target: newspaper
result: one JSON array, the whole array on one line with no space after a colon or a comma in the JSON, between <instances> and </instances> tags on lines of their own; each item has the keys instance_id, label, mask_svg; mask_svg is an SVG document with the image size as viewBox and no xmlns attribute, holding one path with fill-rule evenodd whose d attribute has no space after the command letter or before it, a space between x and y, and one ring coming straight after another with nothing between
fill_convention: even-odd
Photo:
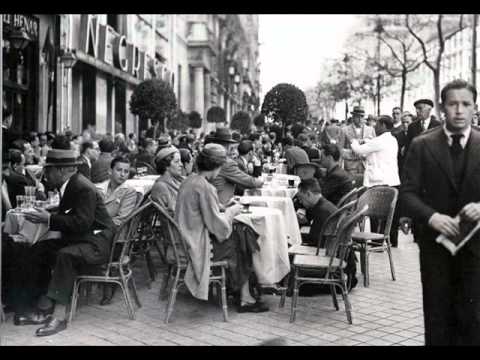
<instances>
[{"instance_id":1,"label":"newspaper","mask_svg":"<svg viewBox=\"0 0 480 360\"><path fill-rule=\"evenodd\" d=\"M436 238L436 242L442 244L454 257L460 249L475 235L480 228L480 222L469 221L458 216L454 220L458 223L460 231L459 235L453 238L450 238L442 234L441 234Z\"/></svg>"}]
</instances>

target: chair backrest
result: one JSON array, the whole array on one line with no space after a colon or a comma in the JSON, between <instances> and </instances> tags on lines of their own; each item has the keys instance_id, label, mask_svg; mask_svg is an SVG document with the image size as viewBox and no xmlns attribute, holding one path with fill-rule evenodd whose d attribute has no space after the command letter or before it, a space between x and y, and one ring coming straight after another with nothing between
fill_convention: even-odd
<instances>
[{"instance_id":1,"label":"chair backrest","mask_svg":"<svg viewBox=\"0 0 480 360\"><path fill-rule=\"evenodd\" d=\"M152 203L147 203L142 206L134 210L123 222L116 230L112 243L108 265L106 274L109 274L111 267L117 264L126 264L131 256L131 254L134 242L138 239L139 229L142 217L144 217L146 213L149 213L152 206ZM117 250L120 246L120 254Z\"/></svg>"},{"instance_id":2,"label":"chair backrest","mask_svg":"<svg viewBox=\"0 0 480 360\"><path fill-rule=\"evenodd\" d=\"M298 176L303 180L311 178L313 178L315 174L318 169L318 165L311 163L307 163L305 164L299 164L295 165L294 170L294 174Z\"/></svg>"},{"instance_id":3,"label":"chair backrest","mask_svg":"<svg viewBox=\"0 0 480 360\"><path fill-rule=\"evenodd\" d=\"M338 207L340 207L352 201L357 201L358 199L361 195L366 189L365 185L360 187L356 187L346 194L338 201L337 206Z\"/></svg>"},{"instance_id":4,"label":"chair backrest","mask_svg":"<svg viewBox=\"0 0 480 360\"><path fill-rule=\"evenodd\" d=\"M351 249L353 231L358 222L367 213L369 206L365 204L362 208L358 208L353 214L349 214L341 220L337 234L333 239L330 245L326 250L326 255L329 256L329 266L326 275L327 276L338 269L334 264L335 260L338 259L342 261L347 261L347 258Z\"/></svg>"},{"instance_id":5,"label":"chair backrest","mask_svg":"<svg viewBox=\"0 0 480 360\"><path fill-rule=\"evenodd\" d=\"M175 260L174 260L177 266L186 265L190 259L187 243L180 232L180 228L177 222L169 215L167 210L161 205L156 202L153 202L153 206L154 206L158 216L159 221L162 223L162 229L164 229L164 233L163 233L172 249Z\"/></svg>"},{"instance_id":6,"label":"chair backrest","mask_svg":"<svg viewBox=\"0 0 480 360\"><path fill-rule=\"evenodd\" d=\"M388 237L398 196L398 190L392 187L386 186L375 186L366 190L358 199L357 208L362 208L366 205L368 205L368 209L365 215L377 221L378 227L377 229L372 229L372 231L378 231L384 226L384 234Z\"/></svg>"},{"instance_id":7,"label":"chair backrest","mask_svg":"<svg viewBox=\"0 0 480 360\"><path fill-rule=\"evenodd\" d=\"M317 255L318 255L323 242L324 247L328 253L332 245L337 234L339 228L344 219L355 210L356 200L346 204L337 210L328 217L322 226L319 236L317 246Z\"/></svg>"}]
</instances>

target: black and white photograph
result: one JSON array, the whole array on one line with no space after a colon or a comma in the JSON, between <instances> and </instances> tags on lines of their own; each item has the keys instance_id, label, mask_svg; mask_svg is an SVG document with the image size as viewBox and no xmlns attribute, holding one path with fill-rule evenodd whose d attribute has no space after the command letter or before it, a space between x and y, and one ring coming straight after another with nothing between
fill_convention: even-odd
<instances>
[{"instance_id":1,"label":"black and white photograph","mask_svg":"<svg viewBox=\"0 0 480 360\"><path fill-rule=\"evenodd\" d=\"M202 14L19 14L1 14L1 126L0 347L64 346L180 346L187 347L279 346L388 347L480 346L480 131L476 84L480 79L478 14L333 14L213 13Z\"/></svg>"}]
</instances>

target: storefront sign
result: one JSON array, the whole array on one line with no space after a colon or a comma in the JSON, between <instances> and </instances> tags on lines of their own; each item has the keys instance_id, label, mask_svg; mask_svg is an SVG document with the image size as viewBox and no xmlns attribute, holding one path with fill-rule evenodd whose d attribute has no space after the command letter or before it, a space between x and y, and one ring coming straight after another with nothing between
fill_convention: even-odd
<instances>
[{"instance_id":1,"label":"storefront sign","mask_svg":"<svg viewBox=\"0 0 480 360\"><path fill-rule=\"evenodd\" d=\"M39 33L39 20L31 16L22 14L2 14L3 19L3 23L5 27L5 30L10 31L16 29L24 30L31 38L33 40L37 40Z\"/></svg>"},{"instance_id":2,"label":"storefront sign","mask_svg":"<svg viewBox=\"0 0 480 360\"><path fill-rule=\"evenodd\" d=\"M80 25L80 50L108 64L137 78L142 81L151 77L149 71L152 66L154 66L154 62L150 55L140 50L138 46L128 41L125 36L117 33L111 26L100 24L95 16L82 13ZM170 82L169 79L163 79Z\"/></svg>"}]
</instances>

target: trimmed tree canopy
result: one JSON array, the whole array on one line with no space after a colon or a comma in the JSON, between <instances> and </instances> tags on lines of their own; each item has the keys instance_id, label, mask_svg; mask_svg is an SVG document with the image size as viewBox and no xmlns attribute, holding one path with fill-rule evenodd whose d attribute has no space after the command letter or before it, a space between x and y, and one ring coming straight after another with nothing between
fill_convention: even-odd
<instances>
[{"instance_id":1,"label":"trimmed tree canopy","mask_svg":"<svg viewBox=\"0 0 480 360\"><path fill-rule=\"evenodd\" d=\"M210 108L207 112L207 122L212 123L221 123L226 121L226 116L225 111L223 108L216 106Z\"/></svg>"},{"instance_id":2,"label":"trimmed tree canopy","mask_svg":"<svg viewBox=\"0 0 480 360\"><path fill-rule=\"evenodd\" d=\"M194 111L193 111L188 115L189 119L190 127L193 128L197 129L202 127L202 120L201 116L198 112Z\"/></svg>"},{"instance_id":3,"label":"trimmed tree canopy","mask_svg":"<svg viewBox=\"0 0 480 360\"><path fill-rule=\"evenodd\" d=\"M163 119L172 116L176 109L176 98L173 90L167 82L159 79L149 79L139 84L134 90L129 103L130 105L130 112L134 115L138 115L142 121L151 120L152 124L156 124L158 122L163 125Z\"/></svg>"},{"instance_id":4,"label":"trimmed tree canopy","mask_svg":"<svg viewBox=\"0 0 480 360\"><path fill-rule=\"evenodd\" d=\"M241 111L239 111L233 115L230 126L231 129L240 131L241 135L247 133L249 129L250 131L252 121L250 116L247 112Z\"/></svg>"},{"instance_id":5,"label":"trimmed tree canopy","mask_svg":"<svg viewBox=\"0 0 480 360\"><path fill-rule=\"evenodd\" d=\"M253 122L256 127L261 127L265 126L265 116L263 114L259 114L254 117Z\"/></svg>"},{"instance_id":6,"label":"trimmed tree canopy","mask_svg":"<svg viewBox=\"0 0 480 360\"><path fill-rule=\"evenodd\" d=\"M182 131L187 130L190 124L188 115L182 111L180 110L175 111L172 115L168 117L167 124L167 128L171 130L175 130L174 129Z\"/></svg>"},{"instance_id":7,"label":"trimmed tree canopy","mask_svg":"<svg viewBox=\"0 0 480 360\"><path fill-rule=\"evenodd\" d=\"M297 122L305 122L308 114L308 107L305 95L302 90L293 85L285 83L281 83L272 88L265 96L261 111L265 116L273 118L273 119L282 121L284 126Z\"/></svg>"}]
</instances>

